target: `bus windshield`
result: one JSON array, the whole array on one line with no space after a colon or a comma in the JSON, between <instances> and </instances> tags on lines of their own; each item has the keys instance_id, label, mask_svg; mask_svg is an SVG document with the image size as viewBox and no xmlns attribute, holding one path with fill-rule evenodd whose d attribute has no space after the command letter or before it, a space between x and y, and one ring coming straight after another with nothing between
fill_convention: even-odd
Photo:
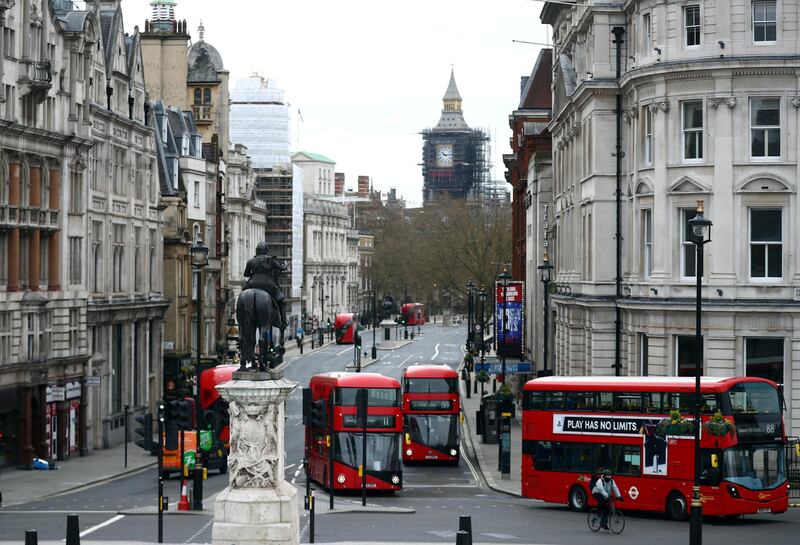
<instances>
[{"instance_id":1,"label":"bus windshield","mask_svg":"<svg viewBox=\"0 0 800 545\"><path fill-rule=\"evenodd\" d=\"M742 382L732 387L729 391L731 406L734 415L741 413L781 413L779 397L777 390L768 383L760 382Z\"/></svg>"},{"instance_id":2,"label":"bus windshield","mask_svg":"<svg viewBox=\"0 0 800 545\"><path fill-rule=\"evenodd\" d=\"M397 407L400 403L400 396L398 388L368 388L368 405L371 407ZM341 406L355 406L357 392L359 388L337 388L335 396L335 404Z\"/></svg>"},{"instance_id":3,"label":"bus windshield","mask_svg":"<svg viewBox=\"0 0 800 545\"><path fill-rule=\"evenodd\" d=\"M405 384L405 392L418 394L421 393L457 393L457 383L455 378L407 378Z\"/></svg>"},{"instance_id":4,"label":"bus windshield","mask_svg":"<svg viewBox=\"0 0 800 545\"><path fill-rule=\"evenodd\" d=\"M440 447L454 447L458 445L457 424L457 415L430 415L406 414L407 423L406 428L411 435L412 441L435 448Z\"/></svg>"},{"instance_id":5,"label":"bus windshield","mask_svg":"<svg viewBox=\"0 0 800 545\"><path fill-rule=\"evenodd\" d=\"M395 434L367 433L367 471L400 471L401 467L400 450L400 436ZM351 467L358 467L362 462L362 433L337 432L336 437L336 443L335 460Z\"/></svg>"},{"instance_id":6,"label":"bus windshield","mask_svg":"<svg viewBox=\"0 0 800 545\"><path fill-rule=\"evenodd\" d=\"M784 471L784 450L782 445L746 445L732 448L724 452L724 465L723 478L728 481L752 490L760 490L771 489L783 483L786 479Z\"/></svg>"}]
</instances>

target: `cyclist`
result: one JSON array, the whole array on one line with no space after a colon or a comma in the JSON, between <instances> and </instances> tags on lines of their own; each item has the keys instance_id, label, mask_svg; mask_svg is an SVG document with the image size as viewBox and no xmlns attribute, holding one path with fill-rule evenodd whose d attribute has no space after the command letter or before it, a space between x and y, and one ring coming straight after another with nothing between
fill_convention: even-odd
<instances>
[{"instance_id":1,"label":"cyclist","mask_svg":"<svg viewBox=\"0 0 800 545\"><path fill-rule=\"evenodd\" d=\"M610 470L604 469L601 473L601 478L597 480L592 490L592 495L598 502L598 510L601 515L601 527L605 529L609 529L608 522L610 507L610 503L615 495L620 501L624 500L614 480Z\"/></svg>"}]
</instances>

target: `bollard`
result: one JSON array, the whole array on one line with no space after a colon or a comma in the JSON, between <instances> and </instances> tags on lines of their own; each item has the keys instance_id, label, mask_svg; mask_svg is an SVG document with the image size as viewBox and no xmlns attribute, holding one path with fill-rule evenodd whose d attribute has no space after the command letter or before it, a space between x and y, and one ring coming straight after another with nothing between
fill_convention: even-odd
<instances>
[{"instance_id":1,"label":"bollard","mask_svg":"<svg viewBox=\"0 0 800 545\"><path fill-rule=\"evenodd\" d=\"M311 487L309 493L308 499L309 503L310 518L309 523L309 537L310 543L315 543L315 516L314 493L314 489L315 488Z\"/></svg>"},{"instance_id":2,"label":"bollard","mask_svg":"<svg viewBox=\"0 0 800 545\"><path fill-rule=\"evenodd\" d=\"M458 530L456 538L456 545L471 545L471 537L466 531Z\"/></svg>"},{"instance_id":3,"label":"bollard","mask_svg":"<svg viewBox=\"0 0 800 545\"><path fill-rule=\"evenodd\" d=\"M26 530L25 535L25 545L38 545L38 535L36 530Z\"/></svg>"},{"instance_id":4,"label":"bollard","mask_svg":"<svg viewBox=\"0 0 800 545\"><path fill-rule=\"evenodd\" d=\"M469 534L470 538L470 545L471 543L471 532L472 534L471 525L471 516L467 515L460 515L459 520L459 531L465 531Z\"/></svg>"},{"instance_id":5,"label":"bollard","mask_svg":"<svg viewBox=\"0 0 800 545\"><path fill-rule=\"evenodd\" d=\"M66 542L66 545L80 545L80 541L79 518L78 514L69 514L67 517Z\"/></svg>"}]
</instances>

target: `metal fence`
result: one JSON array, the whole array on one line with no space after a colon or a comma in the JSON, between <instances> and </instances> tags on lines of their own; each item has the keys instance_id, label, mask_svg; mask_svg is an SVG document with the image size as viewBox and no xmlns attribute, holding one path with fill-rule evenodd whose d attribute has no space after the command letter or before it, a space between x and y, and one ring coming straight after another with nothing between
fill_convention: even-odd
<instances>
[{"instance_id":1,"label":"metal fence","mask_svg":"<svg viewBox=\"0 0 800 545\"><path fill-rule=\"evenodd\" d=\"M789 437L786 447L786 454L785 458L786 462L787 477L790 485L789 494L790 500L800 500L800 438L796 437Z\"/></svg>"}]
</instances>

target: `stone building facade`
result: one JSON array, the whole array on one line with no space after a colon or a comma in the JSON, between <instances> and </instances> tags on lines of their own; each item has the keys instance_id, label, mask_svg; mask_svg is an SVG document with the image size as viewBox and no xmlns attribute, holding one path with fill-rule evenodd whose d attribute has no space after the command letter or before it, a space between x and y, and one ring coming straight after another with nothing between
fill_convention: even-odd
<instances>
[{"instance_id":1,"label":"stone building facade","mask_svg":"<svg viewBox=\"0 0 800 545\"><path fill-rule=\"evenodd\" d=\"M161 218L153 188L153 133L145 124L144 91L137 35L125 35L118 1L86 2L84 10L76 10L71 1L0 1L0 125L0 395L0 429L6 441L0 464L30 465L33 457L63 459L122 441L124 406L147 408L159 387L162 318L166 303L161 295L159 256Z\"/></svg>"},{"instance_id":2,"label":"stone building facade","mask_svg":"<svg viewBox=\"0 0 800 545\"><path fill-rule=\"evenodd\" d=\"M553 296L555 369L560 374L686 375L694 372L695 249L686 232L700 200L713 224L712 241L704 248L702 354L704 375L760 375L784 384L787 425L796 436L800 429L800 256L797 234L798 127L800 120L796 49L800 3L796 0L764 1L737 0L677 1L638 0L615 4L591 1L575 7L546 2L540 18L553 28L553 146L552 245L558 292ZM615 103L618 91L622 100L619 112ZM621 148L616 149L617 126Z\"/></svg>"}]
</instances>

